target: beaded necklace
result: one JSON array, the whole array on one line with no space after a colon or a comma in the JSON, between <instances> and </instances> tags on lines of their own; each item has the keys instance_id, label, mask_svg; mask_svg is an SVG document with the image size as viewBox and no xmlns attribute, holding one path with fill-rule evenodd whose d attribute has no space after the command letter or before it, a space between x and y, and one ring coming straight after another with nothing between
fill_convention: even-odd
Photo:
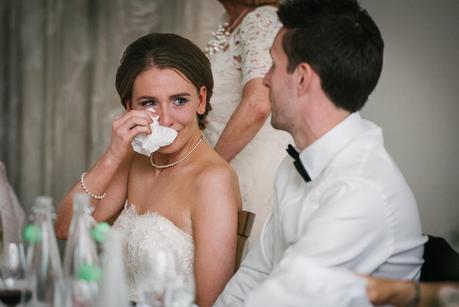
<instances>
[{"instance_id":1,"label":"beaded necklace","mask_svg":"<svg viewBox=\"0 0 459 307\"><path fill-rule=\"evenodd\" d=\"M158 169L162 169L172 167L182 162L189 157L198 146L201 142L203 139L202 135L199 140L189 152L184 156L178 160L169 164L161 165L155 164L153 161L153 155L154 154L150 155L150 162L152 166Z\"/></svg>"},{"instance_id":2,"label":"beaded necklace","mask_svg":"<svg viewBox=\"0 0 459 307\"><path fill-rule=\"evenodd\" d=\"M242 20L251 10L251 8L245 8L240 14L231 24L231 25L227 22L218 25L216 30L211 33L213 37L208 43L204 51L209 59L210 59L217 53L224 49L227 43L229 37L231 33L239 24Z\"/></svg>"}]
</instances>

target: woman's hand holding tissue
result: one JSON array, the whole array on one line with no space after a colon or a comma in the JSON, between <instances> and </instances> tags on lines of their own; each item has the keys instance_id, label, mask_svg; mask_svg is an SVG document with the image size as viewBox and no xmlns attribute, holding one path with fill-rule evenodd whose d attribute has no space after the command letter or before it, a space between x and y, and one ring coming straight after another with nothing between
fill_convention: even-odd
<instances>
[{"instance_id":1,"label":"woman's hand holding tissue","mask_svg":"<svg viewBox=\"0 0 459 307\"><path fill-rule=\"evenodd\" d=\"M156 151L161 147L169 145L174 141L178 133L174 129L167 127L159 125L159 116L153 116L153 122L150 126L151 134L147 134L141 133L134 137L131 144L134 151L149 157L152 153Z\"/></svg>"},{"instance_id":2,"label":"woman's hand holding tissue","mask_svg":"<svg viewBox=\"0 0 459 307\"><path fill-rule=\"evenodd\" d=\"M150 125L153 121L153 116L156 114L148 110L130 110L116 117L115 118L112 123L112 134L110 143L107 154L120 163L132 152L131 143L134 137L139 134L151 134L151 130Z\"/></svg>"}]
</instances>

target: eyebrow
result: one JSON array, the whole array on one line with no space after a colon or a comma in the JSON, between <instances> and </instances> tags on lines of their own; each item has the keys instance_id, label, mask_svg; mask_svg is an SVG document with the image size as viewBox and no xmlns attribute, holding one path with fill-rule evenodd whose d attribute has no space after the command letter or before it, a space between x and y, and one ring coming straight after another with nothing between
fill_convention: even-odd
<instances>
[{"instance_id":1,"label":"eyebrow","mask_svg":"<svg viewBox=\"0 0 459 307\"><path fill-rule=\"evenodd\" d=\"M180 92L182 93L178 93L170 96L169 98L176 98L186 96L190 96L192 95L186 92Z\"/></svg>"},{"instance_id":2,"label":"eyebrow","mask_svg":"<svg viewBox=\"0 0 459 307\"><path fill-rule=\"evenodd\" d=\"M182 92L180 93L179 93L169 96L169 99L181 97L186 96L190 96L192 95L186 92ZM154 96L141 96L140 98L139 96L137 100L142 100L151 99L155 100L158 99Z\"/></svg>"}]
</instances>

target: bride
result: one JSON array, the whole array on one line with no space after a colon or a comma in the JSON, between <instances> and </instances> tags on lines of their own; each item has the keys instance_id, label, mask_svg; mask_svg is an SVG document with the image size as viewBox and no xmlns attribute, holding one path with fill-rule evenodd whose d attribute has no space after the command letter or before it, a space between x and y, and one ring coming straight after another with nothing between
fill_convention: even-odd
<instances>
[{"instance_id":1,"label":"bride","mask_svg":"<svg viewBox=\"0 0 459 307\"><path fill-rule=\"evenodd\" d=\"M130 296L133 301L138 301L138 277L143 271L142 261L157 249L168 249L177 255L180 269L195 278L196 290L196 303L200 306L210 306L216 299L232 275L236 250L237 212L241 206L240 194L237 177L232 169L202 138L202 131L206 124L206 116L210 109L209 101L213 88L213 80L209 62L201 50L188 40L177 35L153 33L140 38L127 47L116 75L116 87L126 112L116 117L112 124L112 133L110 145L91 169L84 173L62 201L58 210L56 229L58 237L66 238L72 214L72 195L76 192L85 192L90 195L94 208L93 217L98 221L115 221L114 226L125 232L124 248ZM159 124L177 131L176 139L169 145L160 148L149 157L133 152L131 145L133 138L140 134L154 134L150 127L153 115L159 116Z\"/></svg>"}]
</instances>

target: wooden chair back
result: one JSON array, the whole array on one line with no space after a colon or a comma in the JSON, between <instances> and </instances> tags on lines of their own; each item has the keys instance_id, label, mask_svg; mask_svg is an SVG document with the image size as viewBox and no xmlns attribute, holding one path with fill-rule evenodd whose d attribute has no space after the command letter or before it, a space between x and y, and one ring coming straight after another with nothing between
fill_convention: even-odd
<instances>
[{"instance_id":1,"label":"wooden chair back","mask_svg":"<svg viewBox=\"0 0 459 307\"><path fill-rule=\"evenodd\" d=\"M241 262L246 242L251 232L253 224L255 218L255 214L248 211L242 210L238 212L238 215L237 242L236 255L235 267L234 272L238 270Z\"/></svg>"}]
</instances>

